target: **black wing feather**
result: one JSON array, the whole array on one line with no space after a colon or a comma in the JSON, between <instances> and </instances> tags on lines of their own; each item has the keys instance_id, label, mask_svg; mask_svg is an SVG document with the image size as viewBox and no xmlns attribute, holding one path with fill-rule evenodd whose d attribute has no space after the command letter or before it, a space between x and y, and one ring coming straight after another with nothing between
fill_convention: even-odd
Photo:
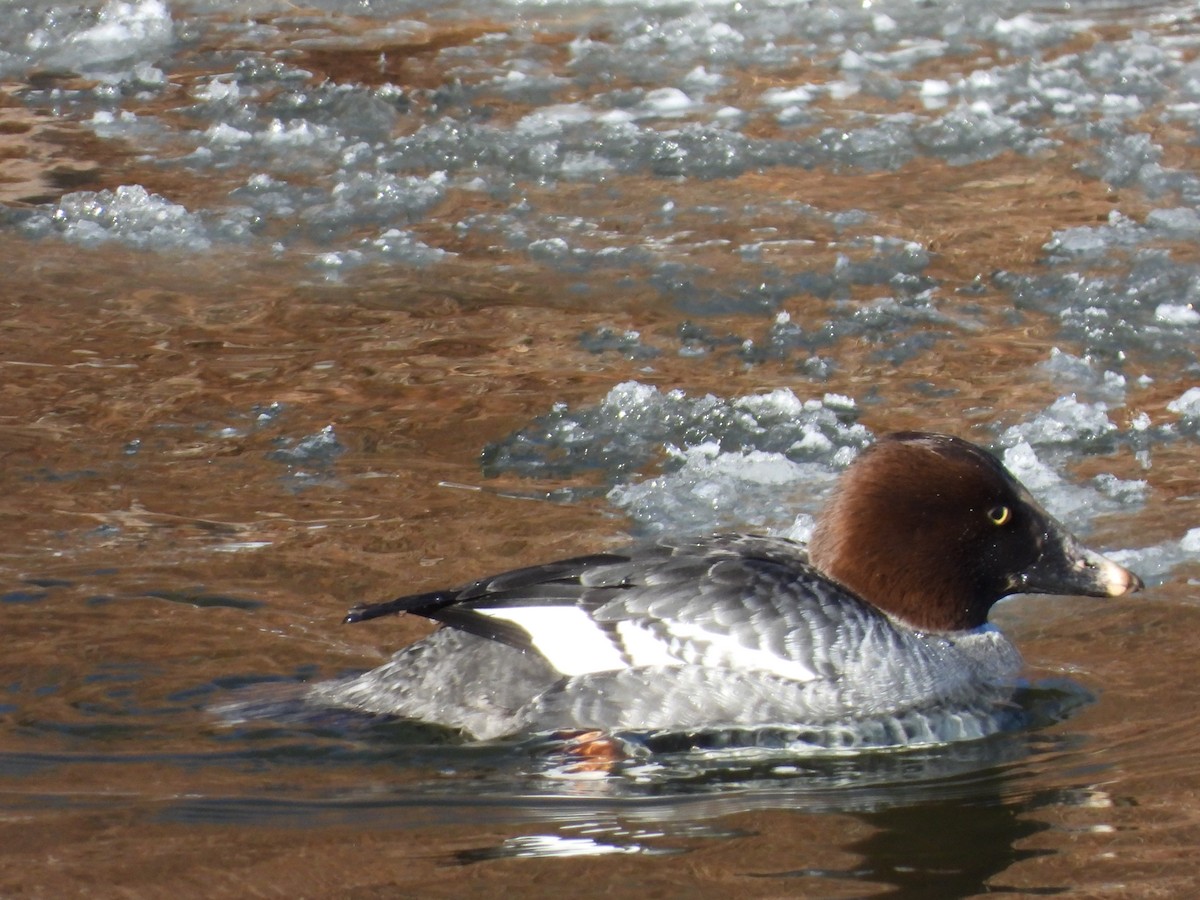
<instances>
[{"instance_id":1,"label":"black wing feather","mask_svg":"<svg viewBox=\"0 0 1200 900\"><path fill-rule=\"evenodd\" d=\"M578 594L554 589L555 585L580 585L584 573L618 564L628 564L630 556L609 553L587 555L509 571L475 581L461 587L405 596L380 603L358 605L349 610L343 621L346 625L395 614L409 613L440 621L447 621L440 613L451 605L477 601L474 605L502 605L506 599L539 600L548 603L574 599Z\"/></svg>"}]
</instances>

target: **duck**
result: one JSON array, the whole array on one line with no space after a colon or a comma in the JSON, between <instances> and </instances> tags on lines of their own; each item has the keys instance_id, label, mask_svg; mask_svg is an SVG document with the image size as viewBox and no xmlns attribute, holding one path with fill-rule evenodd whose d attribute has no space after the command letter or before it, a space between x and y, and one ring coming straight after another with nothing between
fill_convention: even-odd
<instances>
[{"instance_id":1,"label":"duck","mask_svg":"<svg viewBox=\"0 0 1200 900\"><path fill-rule=\"evenodd\" d=\"M960 437L931 432L897 432L880 436L843 472L806 545L784 537L739 533L668 538L508 571L461 585L353 607L343 621L355 624L394 615L422 616L442 626L365 674L309 685L307 700L318 705L407 719L455 730L468 740L494 740L542 734L632 735L771 734L788 746L847 748L934 744L983 737L1014 726L1014 698L1023 665L1019 651L988 619L994 604L1012 594L1032 593L1116 598L1143 589L1138 575L1079 542L990 452Z\"/></svg>"}]
</instances>

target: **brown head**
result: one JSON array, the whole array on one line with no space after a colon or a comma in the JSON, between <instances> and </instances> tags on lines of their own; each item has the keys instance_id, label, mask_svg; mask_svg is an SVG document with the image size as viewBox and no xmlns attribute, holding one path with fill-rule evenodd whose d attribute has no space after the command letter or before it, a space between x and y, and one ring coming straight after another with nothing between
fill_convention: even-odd
<instances>
[{"instance_id":1,"label":"brown head","mask_svg":"<svg viewBox=\"0 0 1200 900\"><path fill-rule=\"evenodd\" d=\"M964 440L941 434L902 432L883 436L846 471L831 502L819 520L809 549L812 562L823 572L884 611L921 630L940 632L983 626L993 603L1012 593L1031 592L1111 597L1138 590L1142 585L1136 575L1086 547L1049 515L991 454Z\"/></svg>"}]
</instances>

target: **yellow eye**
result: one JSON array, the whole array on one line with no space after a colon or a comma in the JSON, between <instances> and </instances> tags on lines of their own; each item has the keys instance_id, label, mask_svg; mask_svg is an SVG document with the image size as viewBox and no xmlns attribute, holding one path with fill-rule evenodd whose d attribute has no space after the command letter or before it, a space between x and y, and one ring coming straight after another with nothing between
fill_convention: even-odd
<instances>
[{"instance_id":1,"label":"yellow eye","mask_svg":"<svg viewBox=\"0 0 1200 900\"><path fill-rule=\"evenodd\" d=\"M990 521L997 526L1004 526L1012 519L1012 510L1007 506L1001 505L992 508L986 513Z\"/></svg>"}]
</instances>

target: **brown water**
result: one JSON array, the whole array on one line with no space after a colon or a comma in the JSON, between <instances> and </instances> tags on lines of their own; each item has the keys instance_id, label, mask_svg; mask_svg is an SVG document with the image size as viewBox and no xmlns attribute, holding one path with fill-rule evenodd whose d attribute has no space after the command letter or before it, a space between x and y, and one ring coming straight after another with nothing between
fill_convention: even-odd
<instances>
[{"instance_id":1,"label":"brown water","mask_svg":"<svg viewBox=\"0 0 1200 900\"><path fill-rule=\"evenodd\" d=\"M882 400L863 404L861 422L877 432L918 426L980 437L1050 406L1063 388L1031 370L1062 342L1054 318L1029 309L1017 318L998 290L970 296L971 316L986 327L956 330L933 351L897 362L877 352L889 339L844 338L821 351L841 364L827 379L808 378L790 361L665 353L649 361L587 351L578 336L597 327L638 330L647 344L670 348L689 313L642 279L618 287L613 272L579 276L529 262L498 267L484 242L457 241L457 257L428 269L375 266L333 282L318 277L301 254L277 256L231 247L186 256L0 235L0 417L1 656L0 661L0 894L7 896L399 897L518 893L536 896L965 896L992 893L1186 897L1197 892L1200 831L1200 664L1193 639L1200 622L1195 564L1183 564L1141 596L1113 601L1021 597L993 615L1026 655L1033 677L1073 679L1099 699L1063 722L989 746L802 766L740 764L601 779L555 778L526 747L454 745L426 732L388 723L226 725L207 708L258 682L292 683L370 667L424 628L398 619L349 629L338 624L346 607L628 539L629 524L598 492L567 504L535 499L561 483L481 475L479 452L561 402L586 406L624 380L732 397L784 386L807 398L831 391ZM797 170L682 183L616 174L602 186L529 186L536 203L656 236L651 217L667 193L682 205L669 233L685 233L712 283L735 282L747 272L715 242L744 229L790 228L783 198L831 209L863 208L888 230L931 248L943 313L956 313L956 291L997 269L1036 273L1049 231L1145 212L1148 199L1080 176L1074 147L1034 159L1013 154L963 167L921 159L895 172ZM1105 472L1149 482L1146 504L1098 519L1089 542L1105 548L1143 547L1179 537L1200 519L1194 441L1159 445L1147 470L1126 449L1081 463L1079 478ZM96 188L137 181L191 208L217 193L216 176L157 169L60 122L42 169L24 170L8 201L61 191L44 172L67 161ZM1163 407L1195 382L1173 359L1143 352L1125 371L1153 373L1136 402L1157 425L1175 420ZM346 453L316 467L275 457L282 437L310 436L331 424ZM19 110L6 133L35 164L47 146L48 109ZM716 333L762 335L770 317L732 310L703 320ZM420 227L449 239L471 196L453 193ZM833 237L808 224L814 255L777 260L781 273L831 260ZM820 325L830 305L801 298L784 304L795 322ZM695 211L710 207L759 209L757 219L730 221ZM886 285L842 301L846 314L886 293Z\"/></svg>"}]
</instances>

